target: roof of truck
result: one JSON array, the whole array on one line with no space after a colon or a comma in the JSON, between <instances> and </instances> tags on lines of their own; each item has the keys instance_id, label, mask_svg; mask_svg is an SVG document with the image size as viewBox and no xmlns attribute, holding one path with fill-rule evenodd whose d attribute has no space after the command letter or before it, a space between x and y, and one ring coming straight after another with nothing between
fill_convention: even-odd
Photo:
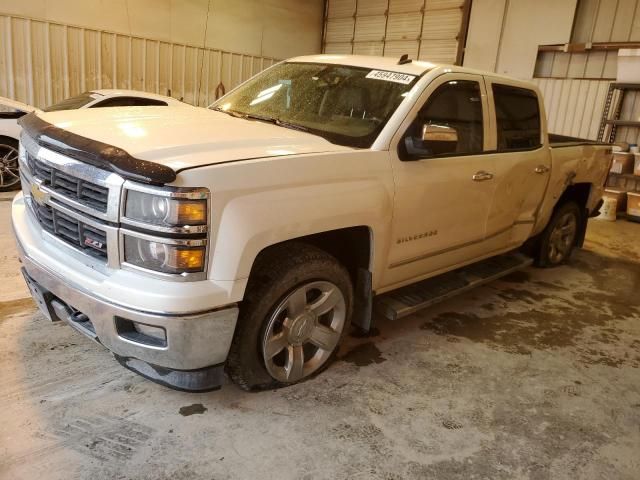
<instances>
[{"instance_id":1,"label":"roof of truck","mask_svg":"<svg viewBox=\"0 0 640 480\"><path fill-rule=\"evenodd\" d=\"M341 65L345 65L382 70L420 76L434 69L439 68L445 69L445 73L449 71L453 72L473 74L487 76L500 79L505 79L513 83L521 83L529 88L533 87L531 83L523 80L498 74L488 71L483 71L456 65L430 62L425 60L411 60L410 62L399 64L400 57L367 56L363 55L331 54L322 54L296 57L286 60L289 62L297 62L320 63Z\"/></svg>"},{"instance_id":2,"label":"roof of truck","mask_svg":"<svg viewBox=\"0 0 640 480\"><path fill-rule=\"evenodd\" d=\"M317 55L301 56L292 58L286 61L293 62L326 63L327 64L346 65L391 71L413 75L420 75L434 68L439 65L429 62L416 60L400 65L398 64L399 58L393 57L354 55L323 54Z\"/></svg>"}]
</instances>

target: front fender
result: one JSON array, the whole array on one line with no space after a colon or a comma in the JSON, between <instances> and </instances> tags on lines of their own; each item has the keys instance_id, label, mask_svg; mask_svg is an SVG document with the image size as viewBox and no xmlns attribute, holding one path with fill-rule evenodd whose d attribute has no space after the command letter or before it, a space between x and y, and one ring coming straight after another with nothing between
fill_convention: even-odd
<instances>
[{"instance_id":1,"label":"front fender","mask_svg":"<svg viewBox=\"0 0 640 480\"><path fill-rule=\"evenodd\" d=\"M210 179L212 196L212 223L210 269L210 277L216 280L238 280L248 278L257 255L264 249L275 244L309 235L348 227L369 226L376 246L372 261L373 269L379 271L384 260L384 239L388 238L393 199L393 182L388 153L361 150L347 152L281 157L240 162L187 171L194 179L183 179L182 183L190 185L199 180L201 186L204 179Z\"/></svg>"}]
</instances>

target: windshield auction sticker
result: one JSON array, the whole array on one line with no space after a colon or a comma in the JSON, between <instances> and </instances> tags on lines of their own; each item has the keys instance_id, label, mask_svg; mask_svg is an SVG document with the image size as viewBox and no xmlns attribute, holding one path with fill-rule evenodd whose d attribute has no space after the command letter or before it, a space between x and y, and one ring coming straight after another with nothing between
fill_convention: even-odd
<instances>
[{"instance_id":1,"label":"windshield auction sticker","mask_svg":"<svg viewBox=\"0 0 640 480\"><path fill-rule=\"evenodd\" d=\"M368 78L388 81L397 83L406 84L404 85L411 83L415 78L415 76L395 72L375 70L371 70L365 77Z\"/></svg>"}]
</instances>

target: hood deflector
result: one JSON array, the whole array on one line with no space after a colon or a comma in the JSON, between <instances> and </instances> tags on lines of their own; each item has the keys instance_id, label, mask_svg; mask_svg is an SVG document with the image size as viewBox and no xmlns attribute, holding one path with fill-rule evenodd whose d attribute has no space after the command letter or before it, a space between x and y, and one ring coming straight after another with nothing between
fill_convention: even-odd
<instances>
[{"instance_id":1,"label":"hood deflector","mask_svg":"<svg viewBox=\"0 0 640 480\"><path fill-rule=\"evenodd\" d=\"M176 179L176 172L167 166L133 157L123 149L78 135L60 128L41 119L33 112L19 119L19 123L28 135L40 145L72 158L118 174L127 179L149 184L160 185L172 182Z\"/></svg>"}]
</instances>

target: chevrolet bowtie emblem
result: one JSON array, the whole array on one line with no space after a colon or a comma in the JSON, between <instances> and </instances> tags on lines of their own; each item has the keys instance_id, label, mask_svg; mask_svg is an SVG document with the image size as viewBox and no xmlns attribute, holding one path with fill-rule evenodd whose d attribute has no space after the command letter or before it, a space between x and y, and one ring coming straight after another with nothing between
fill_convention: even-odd
<instances>
[{"instance_id":1,"label":"chevrolet bowtie emblem","mask_svg":"<svg viewBox=\"0 0 640 480\"><path fill-rule=\"evenodd\" d=\"M40 189L39 185L34 182L31 186L31 195L34 201L41 205L45 204L50 197L48 193Z\"/></svg>"}]
</instances>

